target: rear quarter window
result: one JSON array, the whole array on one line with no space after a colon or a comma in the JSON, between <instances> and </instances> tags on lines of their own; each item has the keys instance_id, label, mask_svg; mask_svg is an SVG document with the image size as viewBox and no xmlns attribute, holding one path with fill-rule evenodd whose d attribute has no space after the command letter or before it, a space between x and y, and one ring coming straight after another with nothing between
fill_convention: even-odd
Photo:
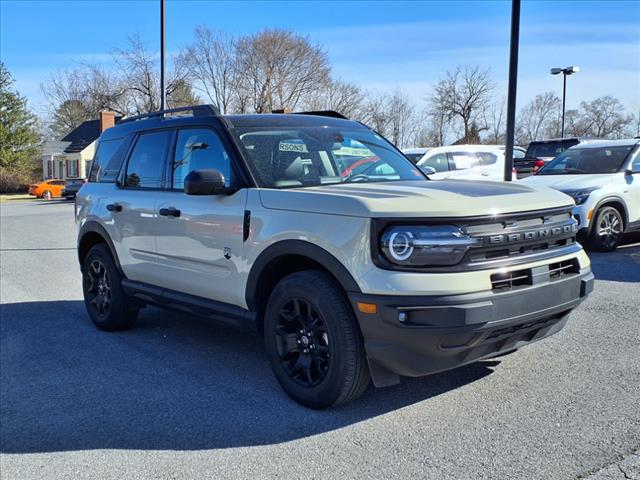
<instances>
[{"instance_id":1,"label":"rear quarter window","mask_svg":"<svg viewBox=\"0 0 640 480\"><path fill-rule=\"evenodd\" d=\"M111 183L115 182L117 176L123 159L124 138L116 138L118 139L99 140L96 152L94 159L92 163L91 172L89 176L89 181L94 182Z\"/></svg>"}]
</instances>

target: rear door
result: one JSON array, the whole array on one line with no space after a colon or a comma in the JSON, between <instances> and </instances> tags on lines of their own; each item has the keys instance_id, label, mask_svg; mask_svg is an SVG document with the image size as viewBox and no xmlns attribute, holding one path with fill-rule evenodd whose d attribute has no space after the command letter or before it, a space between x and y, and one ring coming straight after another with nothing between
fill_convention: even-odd
<instances>
[{"instance_id":1,"label":"rear door","mask_svg":"<svg viewBox=\"0 0 640 480\"><path fill-rule=\"evenodd\" d=\"M157 196L164 186L165 164L173 132L171 129L141 133L135 138L119 180L119 187L115 188L106 208L112 215L110 228L115 230L114 245L124 272L129 279L153 284L159 276L156 267L155 240L155 231L158 222L155 205Z\"/></svg>"},{"instance_id":2,"label":"rear door","mask_svg":"<svg viewBox=\"0 0 640 480\"><path fill-rule=\"evenodd\" d=\"M242 305L244 301L244 291L239 274L242 268L243 240L243 225L247 194L247 188L242 188L229 195L188 195L184 193L184 179L191 171L199 169L217 169L223 173L228 188L236 183L230 148L215 129L207 127L194 127L178 129L168 169L169 188L158 193L155 209L159 219L156 243L159 271L163 286L169 289L231 304Z\"/></svg>"}]
</instances>

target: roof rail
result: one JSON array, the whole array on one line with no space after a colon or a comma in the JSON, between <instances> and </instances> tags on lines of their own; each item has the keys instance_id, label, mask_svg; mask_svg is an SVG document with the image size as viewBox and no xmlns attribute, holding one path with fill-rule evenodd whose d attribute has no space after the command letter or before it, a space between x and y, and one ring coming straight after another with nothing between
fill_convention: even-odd
<instances>
[{"instance_id":1,"label":"roof rail","mask_svg":"<svg viewBox=\"0 0 640 480\"><path fill-rule=\"evenodd\" d=\"M220 114L219 110L214 106L210 104L203 105L199 105L167 109L151 112L122 119L117 123L120 124L125 123L148 118L159 117L164 117L165 114L183 112L188 111L192 111L194 117L207 116L219 116Z\"/></svg>"},{"instance_id":2,"label":"roof rail","mask_svg":"<svg viewBox=\"0 0 640 480\"><path fill-rule=\"evenodd\" d=\"M349 118L338 112L331 110L322 110L318 111L294 112L294 114L305 115L309 115L322 116L349 120Z\"/></svg>"}]
</instances>

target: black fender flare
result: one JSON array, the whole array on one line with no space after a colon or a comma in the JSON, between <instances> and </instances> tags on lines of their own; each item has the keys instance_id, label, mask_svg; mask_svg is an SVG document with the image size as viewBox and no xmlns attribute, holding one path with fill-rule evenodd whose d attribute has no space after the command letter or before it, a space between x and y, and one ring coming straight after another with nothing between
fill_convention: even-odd
<instances>
[{"instance_id":1,"label":"black fender flare","mask_svg":"<svg viewBox=\"0 0 640 480\"><path fill-rule=\"evenodd\" d=\"M250 310L255 311L257 306L256 304L257 294L260 287L259 281L263 273L271 263L280 258L290 255L302 256L320 264L330 272L345 291L350 292L361 293L359 286L344 265L331 254L321 247L303 240L282 240L271 245L259 254L250 271L246 287L245 300Z\"/></svg>"},{"instance_id":2,"label":"black fender flare","mask_svg":"<svg viewBox=\"0 0 640 480\"><path fill-rule=\"evenodd\" d=\"M118 256L116 252L115 247L109 235L104 227L98 221L89 220L84 223L78 232L77 243L78 260L81 268L83 262L81 246L84 238L89 234L97 234L104 239L104 243L106 243L113 257L116 267L123 278L126 278L121 267Z\"/></svg>"}]
</instances>

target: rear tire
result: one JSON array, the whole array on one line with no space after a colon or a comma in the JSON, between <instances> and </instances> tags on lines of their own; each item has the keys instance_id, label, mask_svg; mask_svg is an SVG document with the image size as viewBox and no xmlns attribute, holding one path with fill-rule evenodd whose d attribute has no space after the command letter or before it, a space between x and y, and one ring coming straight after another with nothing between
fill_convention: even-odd
<instances>
[{"instance_id":1,"label":"rear tire","mask_svg":"<svg viewBox=\"0 0 640 480\"><path fill-rule=\"evenodd\" d=\"M622 240L624 233L624 223L621 213L615 208L610 206L606 206L599 209L594 216L594 220L589 234L588 243L589 248L595 251L606 252L612 251L616 249Z\"/></svg>"},{"instance_id":2,"label":"rear tire","mask_svg":"<svg viewBox=\"0 0 640 480\"><path fill-rule=\"evenodd\" d=\"M354 400L364 392L370 381L362 336L353 313L341 289L330 276L321 271L309 270L289 275L279 282L271 294L266 308L264 330L266 350L277 380L288 395L300 404L316 409L331 407Z\"/></svg>"},{"instance_id":3,"label":"rear tire","mask_svg":"<svg viewBox=\"0 0 640 480\"><path fill-rule=\"evenodd\" d=\"M98 244L90 249L83 263L82 274L84 300L87 311L92 321L97 328L107 331L115 331L130 328L135 323L138 313L138 307L132 303L123 290L121 284L122 276L118 271L110 251L106 244Z\"/></svg>"}]
</instances>

